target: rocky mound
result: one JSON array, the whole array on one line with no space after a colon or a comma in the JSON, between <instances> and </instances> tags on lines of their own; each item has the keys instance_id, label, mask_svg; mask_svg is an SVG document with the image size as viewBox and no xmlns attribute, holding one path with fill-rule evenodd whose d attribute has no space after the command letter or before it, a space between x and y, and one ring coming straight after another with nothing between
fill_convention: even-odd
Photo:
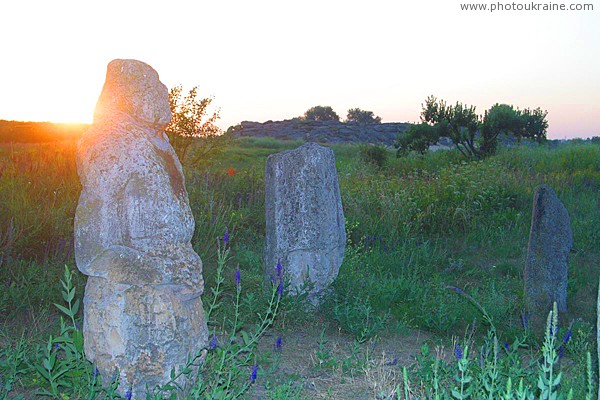
<instances>
[{"instance_id":1,"label":"rocky mound","mask_svg":"<svg viewBox=\"0 0 600 400\"><path fill-rule=\"evenodd\" d=\"M259 122L244 121L237 125L229 128L227 132L236 137L270 137L283 140L296 140L300 139L309 142L315 142L335 144L362 143L369 143L392 146L398 134L405 131L411 125L407 123L388 123L370 124L350 122L346 123L335 121L316 121L293 119L292 120Z\"/></svg>"}]
</instances>

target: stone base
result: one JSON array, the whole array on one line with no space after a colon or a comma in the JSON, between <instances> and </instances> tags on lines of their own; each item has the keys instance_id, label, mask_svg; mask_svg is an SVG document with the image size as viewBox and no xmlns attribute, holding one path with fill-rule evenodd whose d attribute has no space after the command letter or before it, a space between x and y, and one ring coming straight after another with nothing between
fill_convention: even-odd
<instances>
[{"instance_id":1,"label":"stone base","mask_svg":"<svg viewBox=\"0 0 600 400\"><path fill-rule=\"evenodd\" d=\"M119 372L119 390L123 395L131 386L134 397L143 397L147 386L151 389L156 385L165 383L169 380L171 369L185 363L188 353L192 354L207 344L208 332L200 294L183 285L148 285L136 286L112 283L103 278L89 277L86 287L84 299L84 320L83 331L86 354L89 360L95 363L105 382L110 380L117 368Z\"/></svg>"}]
</instances>

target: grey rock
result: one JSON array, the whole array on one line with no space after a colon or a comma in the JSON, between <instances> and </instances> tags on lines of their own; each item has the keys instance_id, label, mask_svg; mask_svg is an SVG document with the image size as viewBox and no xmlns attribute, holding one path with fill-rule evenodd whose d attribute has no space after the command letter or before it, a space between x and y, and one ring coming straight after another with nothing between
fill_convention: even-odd
<instances>
[{"instance_id":1,"label":"grey rock","mask_svg":"<svg viewBox=\"0 0 600 400\"><path fill-rule=\"evenodd\" d=\"M559 312L567 312L568 257L574 242L568 212L553 190L544 184L536 189L534 196L532 219L526 264L524 273L525 287L525 299L530 319L544 321L554 302L556 302Z\"/></svg>"},{"instance_id":2,"label":"grey rock","mask_svg":"<svg viewBox=\"0 0 600 400\"><path fill-rule=\"evenodd\" d=\"M208 333L200 296L203 292L202 262L191 246L194 224L181 165L164 132L171 117L167 89L160 81L157 73L148 65L135 60L115 60L109 63L105 84L97 104L93 124L78 143L77 168L82 187L75 217L75 256L78 269L89 276L84 298L84 342L87 357L95 363L104 377L111 377L115 369L119 369L122 394L132 385L134 396L142 396L146 388L168 380L171 368L185 362L188 351L193 353L206 343Z\"/></svg>"},{"instance_id":3,"label":"grey rock","mask_svg":"<svg viewBox=\"0 0 600 400\"><path fill-rule=\"evenodd\" d=\"M304 140L308 142L313 142L337 144L350 143L373 143L392 147L399 133L408 129L409 123L392 123L370 124L351 122L346 123L335 121L317 121L293 119L281 121L268 121L263 123L244 121L238 125L230 127L227 131L235 137L272 137L277 139Z\"/></svg>"},{"instance_id":4,"label":"grey rock","mask_svg":"<svg viewBox=\"0 0 600 400\"><path fill-rule=\"evenodd\" d=\"M275 267L280 259L284 274L290 281L292 292L299 291L307 279L313 286L308 298L314 303L318 303L324 291L337 276L343 259L346 241L345 224L333 150L313 143L308 143L296 149L270 155L266 163L266 227L265 266L267 275L276 276Z\"/></svg>"}]
</instances>

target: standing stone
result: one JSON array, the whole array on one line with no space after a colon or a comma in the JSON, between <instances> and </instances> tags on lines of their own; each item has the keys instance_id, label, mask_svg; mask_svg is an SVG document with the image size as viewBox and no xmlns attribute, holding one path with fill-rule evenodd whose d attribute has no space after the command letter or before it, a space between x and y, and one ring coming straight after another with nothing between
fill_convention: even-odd
<instances>
[{"instance_id":1,"label":"standing stone","mask_svg":"<svg viewBox=\"0 0 600 400\"><path fill-rule=\"evenodd\" d=\"M168 381L171 368L185 363L188 352L194 353L206 343L208 333L201 298L204 286L201 260L191 247L194 223L185 186L181 165L164 132L171 117L167 88L160 82L157 72L146 64L135 60L114 60L109 64L105 83L96 107L93 124L77 145L77 168L82 187L75 218L75 253L77 266L88 278L84 299L84 319L83 330L86 355L95 364L106 381L112 377L115 370L119 370L121 395L131 387L135 397L142 397L146 386L150 388Z\"/></svg>"},{"instance_id":2,"label":"standing stone","mask_svg":"<svg viewBox=\"0 0 600 400\"><path fill-rule=\"evenodd\" d=\"M558 312L567 312L567 304L566 300L568 275L568 257L573 244L573 239L569 215L566 209L553 190L545 185L542 185L536 189L534 196L532 219L526 265L524 273L525 285L525 299L530 318L541 321L545 321L548 313L552 308L553 302L557 302Z\"/></svg>"},{"instance_id":3,"label":"standing stone","mask_svg":"<svg viewBox=\"0 0 600 400\"><path fill-rule=\"evenodd\" d=\"M313 143L308 143L296 149L269 156L266 163L266 230L265 265L267 276L276 274L275 267L280 260L285 277L290 280L292 292L300 290L306 280L310 281L313 286L309 294L309 300L317 304L323 292L337 276L343 259L346 241L345 224L333 150Z\"/></svg>"}]
</instances>

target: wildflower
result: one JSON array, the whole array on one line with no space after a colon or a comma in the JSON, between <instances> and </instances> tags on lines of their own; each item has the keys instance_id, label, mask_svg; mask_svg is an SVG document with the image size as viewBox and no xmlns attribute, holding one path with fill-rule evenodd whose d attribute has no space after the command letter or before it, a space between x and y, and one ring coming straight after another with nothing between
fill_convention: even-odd
<instances>
[{"instance_id":1,"label":"wildflower","mask_svg":"<svg viewBox=\"0 0 600 400\"><path fill-rule=\"evenodd\" d=\"M99 371L96 367L93 372L93 374L92 378L95 379L96 379L99 373Z\"/></svg>"},{"instance_id":2,"label":"wildflower","mask_svg":"<svg viewBox=\"0 0 600 400\"><path fill-rule=\"evenodd\" d=\"M132 390L130 387L125 394L125 396L126 400L131 400L132 396Z\"/></svg>"},{"instance_id":3,"label":"wildflower","mask_svg":"<svg viewBox=\"0 0 600 400\"><path fill-rule=\"evenodd\" d=\"M527 322L527 318L524 312L522 310L521 314L522 324L524 330L527 330L528 326Z\"/></svg>"},{"instance_id":4,"label":"wildflower","mask_svg":"<svg viewBox=\"0 0 600 400\"><path fill-rule=\"evenodd\" d=\"M281 297L283 294L284 289L284 285L282 280L280 280L277 289L277 293L278 297Z\"/></svg>"},{"instance_id":5,"label":"wildflower","mask_svg":"<svg viewBox=\"0 0 600 400\"><path fill-rule=\"evenodd\" d=\"M454 354L457 360L460 361L463 357L463 352L459 344L457 342L454 347Z\"/></svg>"},{"instance_id":6,"label":"wildflower","mask_svg":"<svg viewBox=\"0 0 600 400\"><path fill-rule=\"evenodd\" d=\"M225 246L227 246L229 241L229 233L227 228L223 237L223 241Z\"/></svg>"},{"instance_id":7,"label":"wildflower","mask_svg":"<svg viewBox=\"0 0 600 400\"><path fill-rule=\"evenodd\" d=\"M10 277L6 282L6 287L9 288L10 288L12 283Z\"/></svg>"},{"instance_id":8,"label":"wildflower","mask_svg":"<svg viewBox=\"0 0 600 400\"><path fill-rule=\"evenodd\" d=\"M276 340L275 347L276 351L280 351L282 348L282 337L283 336L279 335Z\"/></svg>"},{"instance_id":9,"label":"wildflower","mask_svg":"<svg viewBox=\"0 0 600 400\"><path fill-rule=\"evenodd\" d=\"M466 293L461 289L457 287L449 286L450 289L457 293L462 295L466 295Z\"/></svg>"},{"instance_id":10,"label":"wildflower","mask_svg":"<svg viewBox=\"0 0 600 400\"><path fill-rule=\"evenodd\" d=\"M252 368L252 373L251 371L250 379L251 383L254 383L256 381L257 377L258 369L258 365L256 364L254 364Z\"/></svg>"},{"instance_id":11,"label":"wildflower","mask_svg":"<svg viewBox=\"0 0 600 400\"><path fill-rule=\"evenodd\" d=\"M565 345L561 344L558 350L558 355L559 359L563 359L562 358L564 354L564 346Z\"/></svg>"},{"instance_id":12,"label":"wildflower","mask_svg":"<svg viewBox=\"0 0 600 400\"><path fill-rule=\"evenodd\" d=\"M227 173L228 176L234 176L236 172L234 168L228 168Z\"/></svg>"},{"instance_id":13,"label":"wildflower","mask_svg":"<svg viewBox=\"0 0 600 400\"><path fill-rule=\"evenodd\" d=\"M277 264L275 268L277 272L277 277L280 278L281 278L282 274L282 266L279 258Z\"/></svg>"},{"instance_id":14,"label":"wildflower","mask_svg":"<svg viewBox=\"0 0 600 400\"><path fill-rule=\"evenodd\" d=\"M238 288L239 289L241 285L241 271L238 264L235 272L235 276L234 280L236 288Z\"/></svg>"},{"instance_id":15,"label":"wildflower","mask_svg":"<svg viewBox=\"0 0 600 400\"><path fill-rule=\"evenodd\" d=\"M213 333L211 340L209 344L209 348L210 350L214 350L217 346L218 345L218 341L216 335Z\"/></svg>"},{"instance_id":16,"label":"wildflower","mask_svg":"<svg viewBox=\"0 0 600 400\"><path fill-rule=\"evenodd\" d=\"M571 329L569 328L565 335L563 339L563 344L567 344L569 341L571 337Z\"/></svg>"},{"instance_id":17,"label":"wildflower","mask_svg":"<svg viewBox=\"0 0 600 400\"><path fill-rule=\"evenodd\" d=\"M508 342L506 340L504 343L504 347L508 353L510 350L510 346Z\"/></svg>"}]
</instances>

